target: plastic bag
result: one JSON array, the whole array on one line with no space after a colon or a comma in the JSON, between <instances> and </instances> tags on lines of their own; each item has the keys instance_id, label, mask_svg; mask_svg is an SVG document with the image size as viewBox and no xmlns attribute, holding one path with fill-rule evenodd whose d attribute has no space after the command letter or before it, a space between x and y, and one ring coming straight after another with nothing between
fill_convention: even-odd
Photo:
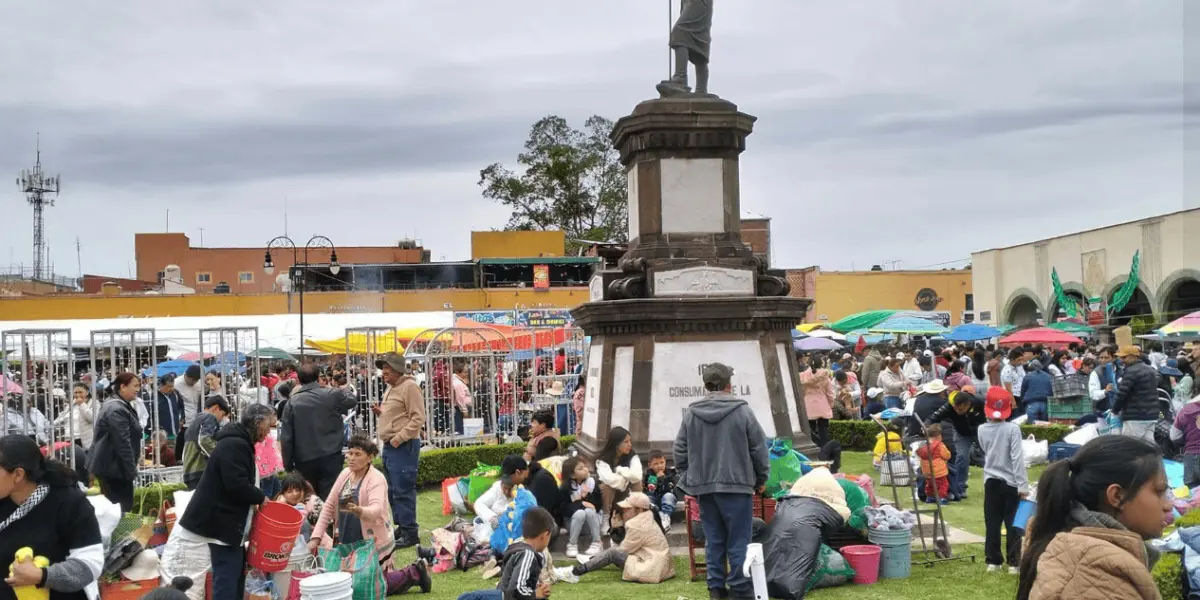
<instances>
[{"instance_id":1,"label":"plastic bag","mask_svg":"<svg viewBox=\"0 0 1200 600\"><path fill-rule=\"evenodd\" d=\"M1026 468L1036 465L1045 464L1048 462L1049 444L1046 440L1037 441L1031 433L1026 439L1022 441L1024 459Z\"/></svg>"},{"instance_id":2,"label":"plastic bag","mask_svg":"<svg viewBox=\"0 0 1200 600\"><path fill-rule=\"evenodd\" d=\"M468 499L471 503L477 502L478 498L488 491L492 486L499 479L500 471L499 467L485 465L479 463L476 468L470 474L469 492Z\"/></svg>"},{"instance_id":3,"label":"plastic bag","mask_svg":"<svg viewBox=\"0 0 1200 600\"><path fill-rule=\"evenodd\" d=\"M770 443L769 459L770 463L770 470L764 493L769 497L777 499L786 495L794 484L803 474L803 465L798 455L793 450L791 440L773 439Z\"/></svg>"},{"instance_id":4,"label":"plastic bag","mask_svg":"<svg viewBox=\"0 0 1200 600\"><path fill-rule=\"evenodd\" d=\"M442 510L444 515L449 515L454 513L454 507L451 491L457 491L457 484L460 478L456 477L443 480L441 488L442 490Z\"/></svg>"},{"instance_id":5,"label":"plastic bag","mask_svg":"<svg viewBox=\"0 0 1200 600\"><path fill-rule=\"evenodd\" d=\"M121 519L122 515L120 506L113 503L103 496L89 496L88 499L93 506L98 523L103 545L107 547L111 539L113 533Z\"/></svg>"},{"instance_id":6,"label":"plastic bag","mask_svg":"<svg viewBox=\"0 0 1200 600\"><path fill-rule=\"evenodd\" d=\"M260 572L252 569L246 573L245 580L245 600L273 600L274 596L274 585L272 579Z\"/></svg>"},{"instance_id":7,"label":"plastic bag","mask_svg":"<svg viewBox=\"0 0 1200 600\"><path fill-rule=\"evenodd\" d=\"M499 521L497 526L490 537L490 546L495 551L503 554L510 544L522 537L522 520L526 511L531 508L537 506L537 501L531 492L522 487L518 487L514 498L499 517Z\"/></svg>"},{"instance_id":8,"label":"plastic bag","mask_svg":"<svg viewBox=\"0 0 1200 600\"><path fill-rule=\"evenodd\" d=\"M1081 446L1094 439L1100 435L1098 423L1088 423L1076 430L1064 436L1063 441L1067 443Z\"/></svg>"},{"instance_id":9,"label":"plastic bag","mask_svg":"<svg viewBox=\"0 0 1200 600\"><path fill-rule=\"evenodd\" d=\"M164 546L159 566L159 573L166 582L180 576L191 578L194 583L193 587L186 592L189 600L204 600L206 588L204 584L211 566L211 554L207 543L184 540L181 535L182 527L175 527Z\"/></svg>"},{"instance_id":10,"label":"plastic bag","mask_svg":"<svg viewBox=\"0 0 1200 600\"><path fill-rule=\"evenodd\" d=\"M374 539L368 538L357 542L339 545L331 549L319 548L319 557L327 572L346 572L352 574L353 600L383 600L386 595L386 580L379 559Z\"/></svg>"},{"instance_id":11,"label":"plastic bag","mask_svg":"<svg viewBox=\"0 0 1200 600\"><path fill-rule=\"evenodd\" d=\"M817 566L808 582L808 590L819 588L834 587L846 584L855 577L855 571L847 563L843 556L826 545L821 544L817 560Z\"/></svg>"}]
</instances>

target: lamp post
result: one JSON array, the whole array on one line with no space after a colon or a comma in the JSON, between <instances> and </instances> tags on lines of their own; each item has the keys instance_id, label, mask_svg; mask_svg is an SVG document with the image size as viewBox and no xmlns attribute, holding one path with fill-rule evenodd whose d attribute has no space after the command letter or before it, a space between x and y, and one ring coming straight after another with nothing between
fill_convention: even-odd
<instances>
[{"instance_id":1,"label":"lamp post","mask_svg":"<svg viewBox=\"0 0 1200 600\"><path fill-rule=\"evenodd\" d=\"M330 252L329 270L331 274L337 275L340 269L335 246L329 238L319 235L315 235L303 246L303 262L299 261L301 257L300 251L295 242L286 236L279 236L269 241L265 252L263 268L267 275L273 274L275 267L271 253L273 249L291 249L293 256L293 265L299 267L296 277L288 274L293 286L299 286L300 352L302 359L305 351L304 324L304 289L306 285L306 274L310 265L308 253L311 249L324 248L329 248Z\"/></svg>"}]
</instances>

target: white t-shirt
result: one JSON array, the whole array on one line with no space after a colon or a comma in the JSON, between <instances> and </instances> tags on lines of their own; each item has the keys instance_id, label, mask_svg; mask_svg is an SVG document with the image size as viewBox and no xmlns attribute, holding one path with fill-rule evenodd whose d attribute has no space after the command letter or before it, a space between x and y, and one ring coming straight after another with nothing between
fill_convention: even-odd
<instances>
[{"instance_id":1,"label":"white t-shirt","mask_svg":"<svg viewBox=\"0 0 1200 600\"><path fill-rule=\"evenodd\" d=\"M1021 387L1025 372L1023 366L1018 366L1014 367L1007 360L1001 372L1001 384L1011 384L1012 393L1015 398L1019 398L1021 394Z\"/></svg>"},{"instance_id":2,"label":"white t-shirt","mask_svg":"<svg viewBox=\"0 0 1200 600\"><path fill-rule=\"evenodd\" d=\"M203 409L201 405L203 394L203 379L198 380L195 385L189 386L186 382L186 376L182 375L177 377L174 384L174 388L179 394L183 400L183 409L184 427L190 426L194 421L198 413Z\"/></svg>"}]
</instances>

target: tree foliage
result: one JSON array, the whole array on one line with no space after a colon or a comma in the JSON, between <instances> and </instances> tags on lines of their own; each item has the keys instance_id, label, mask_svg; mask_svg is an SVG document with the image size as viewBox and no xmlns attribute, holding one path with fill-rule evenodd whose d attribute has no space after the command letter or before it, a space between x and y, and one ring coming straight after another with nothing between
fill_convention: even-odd
<instances>
[{"instance_id":1,"label":"tree foliage","mask_svg":"<svg viewBox=\"0 0 1200 600\"><path fill-rule=\"evenodd\" d=\"M578 247L572 240L608 241L622 243L627 242L627 190L623 168L609 138L614 123L602 116L593 116L585 122L583 130L574 129L562 117L550 115L533 124L523 152L517 156L520 174L516 173L497 162L481 170L479 184L483 189L483 195L510 208L512 214L506 226L506 230L561 230L565 232L569 247Z\"/></svg>"}]
</instances>

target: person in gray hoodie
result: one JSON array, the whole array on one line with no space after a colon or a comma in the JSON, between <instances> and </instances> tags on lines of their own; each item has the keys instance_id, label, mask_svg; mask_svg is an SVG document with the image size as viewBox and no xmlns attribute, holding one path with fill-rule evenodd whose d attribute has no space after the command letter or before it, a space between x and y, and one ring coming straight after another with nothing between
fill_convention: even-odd
<instances>
[{"instance_id":1,"label":"person in gray hoodie","mask_svg":"<svg viewBox=\"0 0 1200 600\"><path fill-rule=\"evenodd\" d=\"M762 491L769 475L769 459L765 433L748 404L731 393L732 367L717 363L702 366L701 373L707 396L686 408L674 446L674 462L679 477L677 487L698 499L706 541L707 584L712 598L754 598L752 582L743 573L743 564L751 538L753 495Z\"/></svg>"}]
</instances>

